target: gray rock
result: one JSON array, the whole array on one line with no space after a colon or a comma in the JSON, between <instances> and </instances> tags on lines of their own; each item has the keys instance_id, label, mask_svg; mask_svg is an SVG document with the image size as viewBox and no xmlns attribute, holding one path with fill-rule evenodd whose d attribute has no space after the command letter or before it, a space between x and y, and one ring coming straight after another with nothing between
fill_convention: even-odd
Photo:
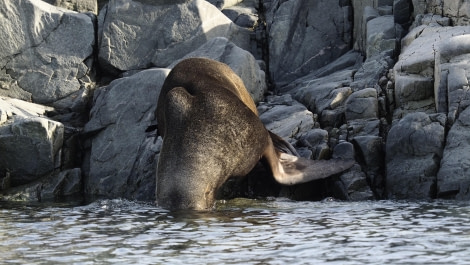
<instances>
[{"instance_id":1,"label":"gray rock","mask_svg":"<svg viewBox=\"0 0 470 265\"><path fill-rule=\"evenodd\" d=\"M221 11L236 24L242 27L247 28L253 29L257 24L258 22L258 17L257 10L252 6L234 6L226 8L225 8Z\"/></svg>"},{"instance_id":2,"label":"gray rock","mask_svg":"<svg viewBox=\"0 0 470 265\"><path fill-rule=\"evenodd\" d=\"M309 149L311 153L309 157L316 160L321 159L328 159L332 151L330 149L328 145L328 131L321 129L316 128L309 131L303 134L299 137L299 141L297 144L305 147Z\"/></svg>"},{"instance_id":3,"label":"gray rock","mask_svg":"<svg viewBox=\"0 0 470 265\"><path fill-rule=\"evenodd\" d=\"M81 172L80 168L77 168L51 174L35 181L24 185L9 189L0 193L0 199L7 201L20 201L35 202L51 201L59 199L62 199L73 196L78 197L81 195L82 188L81 177Z\"/></svg>"},{"instance_id":4,"label":"gray rock","mask_svg":"<svg viewBox=\"0 0 470 265\"><path fill-rule=\"evenodd\" d=\"M470 10L468 4L468 2L464 1L442 1L443 16L450 17L453 25L462 25L466 26L470 25Z\"/></svg>"},{"instance_id":5,"label":"gray rock","mask_svg":"<svg viewBox=\"0 0 470 265\"><path fill-rule=\"evenodd\" d=\"M322 127L340 127L344 122L344 113L345 111L344 104L349 95L353 92L350 86L355 70L351 69L351 67L348 67L344 70L338 71L326 76L316 78L314 74L296 80L284 88L288 93L292 94L294 98L306 106L311 111L319 116Z\"/></svg>"},{"instance_id":6,"label":"gray rock","mask_svg":"<svg viewBox=\"0 0 470 265\"><path fill-rule=\"evenodd\" d=\"M273 80L278 86L289 82L307 74L311 71L322 67L338 58L349 50L352 41L350 37L351 36L350 7L339 5L337 1L320 0L318 1L303 1L299 0L285 1L276 0L272 5L272 9L267 12L267 22L269 38L269 67Z\"/></svg>"},{"instance_id":7,"label":"gray rock","mask_svg":"<svg viewBox=\"0 0 470 265\"><path fill-rule=\"evenodd\" d=\"M64 127L61 123L53 121L45 117L46 113L55 110L52 108L16 99L0 97L0 158L0 180L3 182L2 189L7 189L11 186L16 186L28 183L54 171L54 169L61 166L61 149L63 145ZM7 184L4 183L8 179Z\"/></svg>"},{"instance_id":8,"label":"gray rock","mask_svg":"<svg viewBox=\"0 0 470 265\"><path fill-rule=\"evenodd\" d=\"M413 17L415 17L419 14L423 14L427 13L427 9L426 8L429 1L416 0L412 0L413 10Z\"/></svg>"},{"instance_id":9,"label":"gray rock","mask_svg":"<svg viewBox=\"0 0 470 265\"><path fill-rule=\"evenodd\" d=\"M440 76L437 77L439 83L434 83L435 68L436 62L436 53L439 49L440 43L453 37L463 35L470 33L470 28L461 26L455 27L425 26L414 28L402 41L402 52L399 57L399 60L394 67L395 89L395 101L397 110L394 115L397 119L407 113L418 111L424 111L430 113L436 112L436 107L435 98L439 101L442 95L435 95L435 86L440 86L441 80Z\"/></svg>"},{"instance_id":10,"label":"gray rock","mask_svg":"<svg viewBox=\"0 0 470 265\"><path fill-rule=\"evenodd\" d=\"M16 119L7 126L0 127L0 147L2 159L0 161L0 172L9 172L12 187L28 183L44 175L53 171L60 162L60 149L63 143L64 128L62 124L42 117L29 117Z\"/></svg>"},{"instance_id":11,"label":"gray rock","mask_svg":"<svg viewBox=\"0 0 470 265\"><path fill-rule=\"evenodd\" d=\"M374 196L367 181L366 175L362 171L360 165L355 165L349 170L345 173L340 176L339 181L336 181L335 197L345 200L354 201L358 201L369 200L374 199Z\"/></svg>"},{"instance_id":12,"label":"gray rock","mask_svg":"<svg viewBox=\"0 0 470 265\"><path fill-rule=\"evenodd\" d=\"M344 106L340 106L332 110L326 109L325 110L321 112L320 118L320 122L322 126L323 127L329 130L329 129L334 128L340 127L345 122L345 118L344 116L345 110Z\"/></svg>"},{"instance_id":13,"label":"gray rock","mask_svg":"<svg viewBox=\"0 0 470 265\"><path fill-rule=\"evenodd\" d=\"M208 2L212 4L218 8L222 10L223 9L231 7L240 3L244 1L242 0L207 0Z\"/></svg>"},{"instance_id":14,"label":"gray rock","mask_svg":"<svg viewBox=\"0 0 470 265\"><path fill-rule=\"evenodd\" d=\"M357 161L362 165L363 171L366 175L371 188L377 198L381 199L385 197L384 191L385 181L385 163L384 159L385 155L384 148L384 142L382 137L376 136L371 136L367 135L365 136L358 136L353 138L352 142L355 148L357 156L359 157Z\"/></svg>"},{"instance_id":15,"label":"gray rock","mask_svg":"<svg viewBox=\"0 0 470 265\"><path fill-rule=\"evenodd\" d=\"M8 0L0 2L0 9L4 13L9 13L8 17L0 17L0 70L0 85L4 89L0 89L0 95L15 97L26 100L32 100L38 103L50 103L67 96L79 90L82 80L89 80L89 67L92 56L95 35L93 21L87 14L81 14L54 7L40 1L15 1Z\"/></svg>"},{"instance_id":16,"label":"gray rock","mask_svg":"<svg viewBox=\"0 0 470 265\"><path fill-rule=\"evenodd\" d=\"M278 92L288 92L296 88L300 87L304 87L313 82L316 83L315 79L319 79L320 82L326 81L327 83L328 78L323 80L319 78L325 77L331 75L335 78L333 74L340 72L344 70L352 70L351 75L354 76L359 73L353 73L359 68L358 72L364 67L363 62L363 58L359 52L355 51L349 51L331 63L319 69L314 70L310 73L295 80L281 87L276 88ZM349 80L353 81L348 77L344 75L344 84L350 84ZM362 75L357 77L362 79Z\"/></svg>"},{"instance_id":17,"label":"gray rock","mask_svg":"<svg viewBox=\"0 0 470 265\"><path fill-rule=\"evenodd\" d=\"M367 30L366 53L368 59L385 51L395 51L397 42L396 30L393 16L380 16L367 22Z\"/></svg>"},{"instance_id":18,"label":"gray rock","mask_svg":"<svg viewBox=\"0 0 470 265\"><path fill-rule=\"evenodd\" d=\"M13 98L4 97L0 97L0 111L5 119L3 122L7 122L8 119L12 122L17 118L25 118L32 117L45 116L47 112L51 112L54 111L54 108L25 101Z\"/></svg>"},{"instance_id":19,"label":"gray rock","mask_svg":"<svg viewBox=\"0 0 470 265\"><path fill-rule=\"evenodd\" d=\"M346 102L346 110L345 112L346 120L365 119L378 118L378 107L377 92L375 88L365 88L367 89L360 90L353 93L349 96Z\"/></svg>"},{"instance_id":20,"label":"gray rock","mask_svg":"<svg viewBox=\"0 0 470 265\"><path fill-rule=\"evenodd\" d=\"M402 24L408 23L412 17L411 15L412 11L411 5L412 5L409 0L394 0L393 3L393 14L395 23Z\"/></svg>"},{"instance_id":21,"label":"gray rock","mask_svg":"<svg viewBox=\"0 0 470 265\"><path fill-rule=\"evenodd\" d=\"M313 114L309 111L301 104L291 98L289 95L284 96L284 101L289 102L286 104L280 104L276 103L275 99L269 99L275 102L269 103L264 105L265 110L260 114L260 119L265 125L267 129L280 136L286 139L289 138L294 139L299 135L305 133L314 127Z\"/></svg>"},{"instance_id":22,"label":"gray rock","mask_svg":"<svg viewBox=\"0 0 470 265\"><path fill-rule=\"evenodd\" d=\"M448 112L448 124L452 125L462 111L470 105L470 87L467 76L470 76L470 69L469 65L470 59L470 39L469 35L459 35L442 41L436 54L435 75L435 103L437 108L437 112Z\"/></svg>"},{"instance_id":23,"label":"gray rock","mask_svg":"<svg viewBox=\"0 0 470 265\"><path fill-rule=\"evenodd\" d=\"M470 108L466 108L460 115L459 117L451 128L447 136L447 142L443 154L437 178L438 196L441 197L463 199L470 200L470 118Z\"/></svg>"},{"instance_id":24,"label":"gray rock","mask_svg":"<svg viewBox=\"0 0 470 265\"><path fill-rule=\"evenodd\" d=\"M453 26L451 24L451 20L447 17L443 17L439 15L437 15L430 13L432 14L417 15L415 20L411 28L415 28L423 25L427 26L438 27L444 26L443 27Z\"/></svg>"},{"instance_id":25,"label":"gray rock","mask_svg":"<svg viewBox=\"0 0 470 265\"><path fill-rule=\"evenodd\" d=\"M152 2L148 1L117 0L109 2L106 9L100 12L99 21L99 52L98 57L101 64L107 72L125 71L148 68L153 65L159 67L166 67L176 60L197 48L213 37L226 37L241 47L247 49L249 48L249 32L237 26L214 6L204 0L184 1L173 1L170 5L164 0Z\"/></svg>"},{"instance_id":26,"label":"gray rock","mask_svg":"<svg viewBox=\"0 0 470 265\"><path fill-rule=\"evenodd\" d=\"M267 91L267 87L265 77L265 72L261 70L258 63L251 53L238 47L227 39L223 37L217 37L210 40L196 50L188 54L180 59L184 59L194 57L204 57L216 60L224 63L231 67L231 68L236 74L240 76L255 102L258 102L264 99L264 95ZM169 68L173 68L180 60L179 59L169 66Z\"/></svg>"},{"instance_id":27,"label":"gray rock","mask_svg":"<svg viewBox=\"0 0 470 265\"><path fill-rule=\"evenodd\" d=\"M386 169L387 167L386 187L389 198L405 199L416 198L422 199L435 197L436 188L436 179L445 139L444 132L444 125L434 118L424 113L418 112L407 115L401 120L394 124L389 132L386 145Z\"/></svg>"},{"instance_id":28,"label":"gray rock","mask_svg":"<svg viewBox=\"0 0 470 265\"><path fill-rule=\"evenodd\" d=\"M354 24L353 32L354 48L364 53L366 49L366 25L369 20L378 16L379 16L378 11L373 7L376 7L375 0L352 0L352 6L354 11L353 13L354 19L353 17Z\"/></svg>"},{"instance_id":29,"label":"gray rock","mask_svg":"<svg viewBox=\"0 0 470 265\"><path fill-rule=\"evenodd\" d=\"M420 0L412 0L414 9L414 15L424 14L428 13L433 14L438 14L443 16L450 20L450 24L457 26L465 25L469 25L470 21L470 13L467 1L454 1L432 0L428 0L424 1Z\"/></svg>"},{"instance_id":30,"label":"gray rock","mask_svg":"<svg viewBox=\"0 0 470 265\"><path fill-rule=\"evenodd\" d=\"M338 180L334 182L334 188L333 190L335 197L345 200L364 200L371 199L374 197L369 185L367 181L366 175L362 171L360 166L356 164L356 165L342 174L341 175ZM336 145L333 151L332 158L355 159L355 152L353 144L343 141Z\"/></svg>"},{"instance_id":31,"label":"gray rock","mask_svg":"<svg viewBox=\"0 0 470 265\"><path fill-rule=\"evenodd\" d=\"M43 1L56 6L79 12L91 12L95 14L99 13L98 12L98 0L43 0Z\"/></svg>"},{"instance_id":32,"label":"gray rock","mask_svg":"<svg viewBox=\"0 0 470 265\"><path fill-rule=\"evenodd\" d=\"M353 139L356 137L361 136L379 136L380 134L380 120L378 119L355 119L357 120L353 120L347 121L347 139L351 141Z\"/></svg>"},{"instance_id":33,"label":"gray rock","mask_svg":"<svg viewBox=\"0 0 470 265\"><path fill-rule=\"evenodd\" d=\"M374 2L376 3L377 7L383 7L392 6L394 1L395 0L375 0Z\"/></svg>"},{"instance_id":34,"label":"gray rock","mask_svg":"<svg viewBox=\"0 0 470 265\"><path fill-rule=\"evenodd\" d=\"M162 141L156 141L152 138L148 139L145 133L146 128L155 120L154 114L160 89L169 70L165 69L149 69L125 78L115 80L106 87L99 88L95 93L94 103L91 112L91 117L84 129L84 133L92 135L91 140L91 148L89 156L89 172L84 172L86 176L85 185L85 190L88 195L104 196L113 198L122 197L132 199L153 200L155 195L156 158Z\"/></svg>"},{"instance_id":35,"label":"gray rock","mask_svg":"<svg viewBox=\"0 0 470 265\"><path fill-rule=\"evenodd\" d=\"M468 34L470 31L469 27L453 27L421 26L410 31L402 40L402 52L399 57L399 60L394 68L394 72L395 78L402 73L405 74L419 74L426 77L432 76L434 72L434 61L436 48L438 47L440 42L455 36Z\"/></svg>"},{"instance_id":36,"label":"gray rock","mask_svg":"<svg viewBox=\"0 0 470 265\"><path fill-rule=\"evenodd\" d=\"M352 82L353 70L343 70L324 77L312 80L305 80L299 83L297 83L295 88L289 91L289 93L294 95L294 98L305 105L315 113L321 114L325 109L334 109L342 105L350 94L352 93L352 89L348 85Z\"/></svg>"},{"instance_id":37,"label":"gray rock","mask_svg":"<svg viewBox=\"0 0 470 265\"><path fill-rule=\"evenodd\" d=\"M392 54L389 50L371 57L368 57L358 69L354 74L354 81L349 86L354 90L360 90L369 87L375 87L380 79L382 77L386 75L389 69L393 68L395 61L391 58Z\"/></svg>"},{"instance_id":38,"label":"gray rock","mask_svg":"<svg viewBox=\"0 0 470 265\"><path fill-rule=\"evenodd\" d=\"M334 147L332 158L350 159L353 159L353 161L355 157L355 153L353 144L350 143L345 141L342 141Z\"/></svg>"},{"instance_id":39,"label":"gray rock","mask_svg":"<svg viewBox=\"0 0 470 265\"><path fill-rule=\"evenodd\" d=\"M384 5L382 6L378 6L377 9L378 10L380 15L383 16L393 15L394 12L393 7L392 5Z\"/></svg>"},{"instance_id":40,"label":"gray rock","mask_svg":"<svg viewBox=\"0 0 470 265\"><path fill-rule=\"evenodd\" d=\"M395 100L396 104L406 110L411 111L415 111L419 110L423 111L427 109L431 112L435 112L434 104L434 83L432 77L428 77L419 75L403 75L396 77L395 84ZM425 109L419 107L417 102L425 102Z\"/></svg>"}]
</instances>

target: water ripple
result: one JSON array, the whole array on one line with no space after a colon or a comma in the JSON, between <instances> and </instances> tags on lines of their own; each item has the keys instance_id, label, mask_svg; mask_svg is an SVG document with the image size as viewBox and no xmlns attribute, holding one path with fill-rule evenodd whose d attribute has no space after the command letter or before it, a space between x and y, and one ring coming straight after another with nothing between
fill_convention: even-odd
<instances>
[{"instance_id":1,"label":"water ripple","mask_svg":"<svg viewBox=\"0 0 470 265\"><path fill-rule=\"evenodd\" d=\"M85 206L67 207L52 205L47 207L16 204L0 204L0 253L4 263L55 264L186 264L190 261L196 264L420 264L464 264L470 262L470 203L450 201L412 202L377 201L371 202L294 202L282 199L262 200L237 200L219 203L218 210L213 212L170 212L148 204L117 200L100 201Z\"/></svg>"}]
</instances>

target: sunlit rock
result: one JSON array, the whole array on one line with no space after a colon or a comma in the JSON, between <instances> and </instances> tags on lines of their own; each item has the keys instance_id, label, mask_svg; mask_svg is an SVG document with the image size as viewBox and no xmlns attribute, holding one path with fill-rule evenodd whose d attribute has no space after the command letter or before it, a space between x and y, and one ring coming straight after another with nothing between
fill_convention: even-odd
<instances>
[{"instance_id":1,"label":"sunlit rock","mask_svg":"<svg viewBox=\"0 0 470 265\"><path fill-rule=\"evenodd\" d=\"M15 1L7 0L0 3L0 12L9 15L0 17L0 88L0 95L8 96L25 100L31 100L37 103L50 103L68 96L79 90L83 82L90 81L88 76L90 69L95 38L93 21L88 15L60 9L39 0Z\"/></svg>"},{"instance_id":2,"label":"sunlit rock","mask_svg":"<svg viewBox=\"0 0 470 265\"><path fill-rule=\"evenodd\" d=\"M98 57L102 67L107 71L111 73L118 71L127 71L147 68L151 66L166 67L178 59L198 48L213 37L226 37L242 48L248 49L249 35L241 28L236 25L212 4L202 0L187 1L179 0L169 4L164 1L144 1L120 0L118 1L110 1L105 9L100 12L99 21L99 52Z\"/></svg>"}]
</instances>

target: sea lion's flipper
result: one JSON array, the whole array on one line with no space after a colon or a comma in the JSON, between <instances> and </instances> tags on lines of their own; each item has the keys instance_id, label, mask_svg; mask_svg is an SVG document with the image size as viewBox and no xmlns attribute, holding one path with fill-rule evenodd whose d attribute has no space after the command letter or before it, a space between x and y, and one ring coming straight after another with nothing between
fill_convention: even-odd
<instances>
[{"instance_id":1,"label":"sea lion's flipper","mask_svg":"<svg viewBox=\"0 0 470 265\"><path fill-rule=\"evenodd\" d=\"M272 172L277 182L286 185L291 185L308 182L313 180L322 179L342 172L353 166L355 162L354 160L333 159L327 160L314 160L298 157L283 153L279 153L279 160L280 166L278 172Z\"/></svg>"},{"instance_id":2,"label":"sea lion's flipper","mask_svg":"<svg viewBox=\"0 0 470 265\"><path fill-rule=\"evenodd\" d=\"M294 156L300 156L296 150L290 143L286 141L281 137L275 134L268 130L269 133L273 144L275 149L280 152L283 153L290 154Z\"/></svg>"},{"instance_id":3,"label":"sea lion's flipper","mask_svg":"<svg viewBox=\"0 0 470 265\"><path fill-rule=\"evenodd\" d=\"M275 140L270 141L263 154L263 158L267 165L269 166L274 177L277 182L284 185L293 185L308 182L313 180L322 179L342 172L348 169L354 165L355 161L354 159L339 159L341 158L326 160L312 160L281 152L276 149L274 145Z\"/></svg>"}]
</instances>

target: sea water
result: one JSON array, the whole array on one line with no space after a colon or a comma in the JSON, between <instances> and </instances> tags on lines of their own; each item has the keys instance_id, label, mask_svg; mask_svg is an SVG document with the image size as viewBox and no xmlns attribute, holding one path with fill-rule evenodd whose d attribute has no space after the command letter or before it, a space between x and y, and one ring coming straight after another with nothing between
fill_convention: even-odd
<instances>
[{"instance_id":1,"label":"sea water","mask_svg":"<svg viewBox=\"0 0 470 265\"><path fill-rule=\"evenodd\" d=\"M327 200L320 202L299 202L277 198L259 200L237 199L229 201L217 201L217 210L206 212L178 211L172 212L157 207L151 204L121 200L103 200L84 205L0 203L0 262L4 264L315 264L470 264L470 202L452 201L384 201L342 202Z\"/></svg>"}]
</instances>

